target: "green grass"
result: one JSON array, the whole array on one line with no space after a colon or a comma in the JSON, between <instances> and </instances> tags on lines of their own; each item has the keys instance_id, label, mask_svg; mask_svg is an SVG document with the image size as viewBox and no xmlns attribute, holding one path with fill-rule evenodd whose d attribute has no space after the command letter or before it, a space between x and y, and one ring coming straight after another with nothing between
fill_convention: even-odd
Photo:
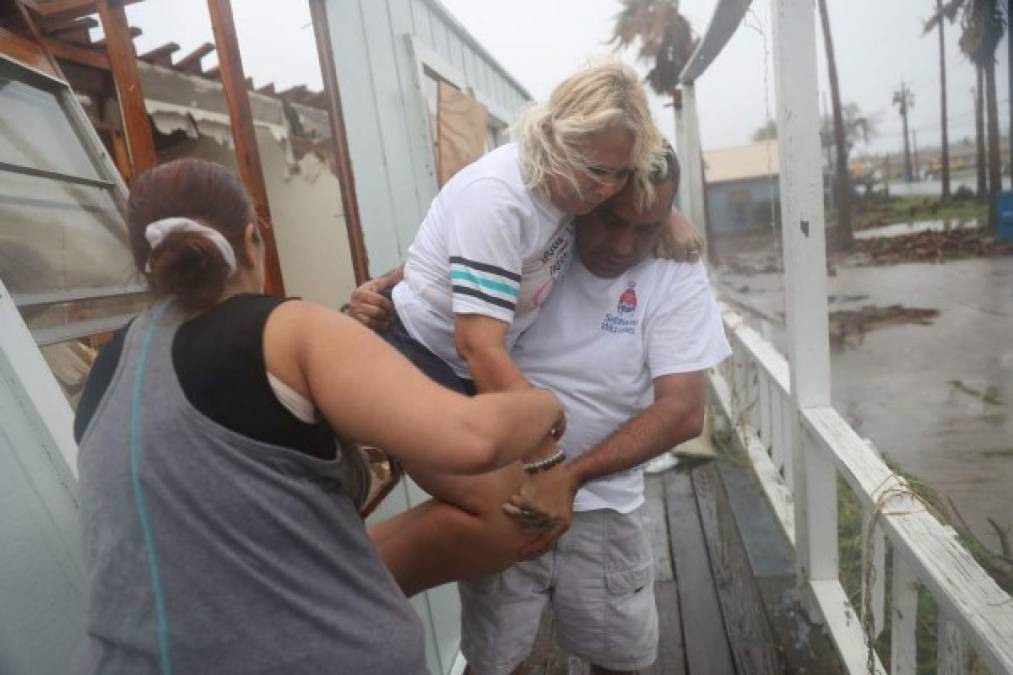
<instances>
[{"instance_id":1,"label":"green grass","mask_svg":"<svg viewBox=\"0 0 1013 675\"><path fill-rule=\"evenodd\" d=\"M864 545L862 503L839 474L837 480L839 579L856 612L861 616L862 556ZM916 627L917 671L919 675L930 675L937 673L937 639L939 607L933 595L919 582ZM874 649L889 673L890 668L891 636L890 610L892 586L892 548L888 543L884 569L878 569L873 573L885 575L884 587L886 615L884 628L874 643ZM891 461L885 460L892 470L906 479L916 493L936 512L945 516L949 511L938 492L915 477L900 471ZM724 460L746 465L750 464L730 429L718 429L713 435L713 440ZM968 551L981 562L992 555L983 544L957 522L951 522ZM969 645L966 672L972 675L988 675L989 671L981 658Z\"/></svg>"},{"instance_id":2,"label":"green grass","mask_svg":"<svg viewBox=\"0 0 1013 675\"><path fill-rule=\"evenodd\" d=\"M862 556L864 541L862 530L863 522L863 510L860 502L843 479L838 475L837 486L839 558L839 579L856 612L861 616ZM931 593L919 582L916 627L917 672L921 675L930 675L937 673L938 604ZM891 636L890 602L892 585L892 549L888 546L884 570L875 570L875 574L885 574L885 594L887 615L884 628L874 643L874 649L889 673L890 668ZM938 511L945 512L937 494L915 479L906 476L915 491ZM971 675L988 675L988 670L982 660L972 649L968 649L967 672ZM985 554L983 545L961 530L961 540L975 557Z\"/></svg>"},{"instance_id":3,"label":"green grass","mask_svg":"<svg viewBox=\"0 0 1013 675\"><path fill-rule=\"evenodd\" d=\"M853 214L854 229L858 230L888 224L940 219L946 220L963 221L977 219L984 221L988 215L988 206L973 199L953 200L943 203L937 198L918 196L903 196L856 202Z\"/></svg>"}]
</instances>

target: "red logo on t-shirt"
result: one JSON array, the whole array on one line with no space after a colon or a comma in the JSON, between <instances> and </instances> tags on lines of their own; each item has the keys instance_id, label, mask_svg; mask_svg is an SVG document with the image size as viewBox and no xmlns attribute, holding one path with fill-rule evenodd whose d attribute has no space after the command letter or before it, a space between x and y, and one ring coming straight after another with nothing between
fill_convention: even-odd
<instances>
[{"instance_id":1,"label":"red logo on t-shirt","mask_svg":"<svg viewBox=\"0 0 1013 675\"><path fill-rule=\"evenodd\" d=\"M618 303L618 312L621 314L629 314L635 312L637 305L637 297L634 288L636 284L632 280L628 284L628 288L620 295Z\"/></svg>"}]
</instances>

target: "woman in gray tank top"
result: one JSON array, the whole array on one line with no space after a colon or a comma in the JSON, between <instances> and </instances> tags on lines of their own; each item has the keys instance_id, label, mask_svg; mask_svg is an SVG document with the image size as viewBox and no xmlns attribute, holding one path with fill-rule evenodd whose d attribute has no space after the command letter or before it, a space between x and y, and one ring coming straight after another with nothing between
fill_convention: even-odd
<instances>
[{"instance_id":1,"label":"woman in gray tank top","mask_svg":"<svg viewBox=\"0 0 1013 675\"><path fill-rule=\"evenodd\" d=\"M137 178L130 201L129 232L138 268L146 275L159 302L130 324L115 369L82 438L79 457L81 516L89 592L88 631L75 667L81 673L425 673L422 625L374 550L351 498L341 488L341 454L331 461L239 433L209 418L188 400L174 366L173 344L180 327L242 293L263 293L264 249L250 201L236 178L222 167L198 160L180 160L157 167ZM474 475L513 462L542 440L562 415L558 400L544 389L466 398L431 382L377 337L340 313L294 300L272 308L263 327L263 361L267 377L294 398L308 402L340 439L383 447L393 455L439 471Z\"/></svg>"}]
</instances>

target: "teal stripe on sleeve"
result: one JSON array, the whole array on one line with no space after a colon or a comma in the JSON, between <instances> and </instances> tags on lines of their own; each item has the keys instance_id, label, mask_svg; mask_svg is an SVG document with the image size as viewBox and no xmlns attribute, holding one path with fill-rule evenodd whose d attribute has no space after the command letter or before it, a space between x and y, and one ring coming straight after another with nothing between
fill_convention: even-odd
<instances>
[{"instance_id":1,"label":"teal stripe on sleeve","mask_svg":"<svg viewBox=\"0 0 1013 675\"><path fill-rule=\"evenodd\" d=\"M485 288L507 294L513 297L518 297L518 288L503 282L496 281L477 276L467 271L461 270L453 270L449 273L451 279L468 281Z\"/></svg>"}]
</instances>

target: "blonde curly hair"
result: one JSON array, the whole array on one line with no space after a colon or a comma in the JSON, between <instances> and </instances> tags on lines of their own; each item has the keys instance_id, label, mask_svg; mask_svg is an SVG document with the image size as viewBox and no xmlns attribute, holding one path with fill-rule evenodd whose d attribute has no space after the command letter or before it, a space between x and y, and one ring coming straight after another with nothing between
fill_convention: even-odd
<instances>
[{"instance_id":1,"label":"blonde curly hair","mask_svg":"<svg viewBox=\"0 0 1013 675\"><path fill-rule=\"evenodd\" d=\"M630 168L637 174L648 176L656 165L662 139L653 122L645 91L636 72L628 66L614 61L584 68L557 85L546 103L536 104L524 112L512 128L512 137L519 144L521 166L526 184L531 188L544 190L547 178L554 176L568 181L580 195L577 173L588 173L591 163L586 154L587 142L595 135L615 127L629 129L634 139ZM637 185L637 204L642 207L654 200L653 187L646 181Z\"/></svg>"}]
</instances>

